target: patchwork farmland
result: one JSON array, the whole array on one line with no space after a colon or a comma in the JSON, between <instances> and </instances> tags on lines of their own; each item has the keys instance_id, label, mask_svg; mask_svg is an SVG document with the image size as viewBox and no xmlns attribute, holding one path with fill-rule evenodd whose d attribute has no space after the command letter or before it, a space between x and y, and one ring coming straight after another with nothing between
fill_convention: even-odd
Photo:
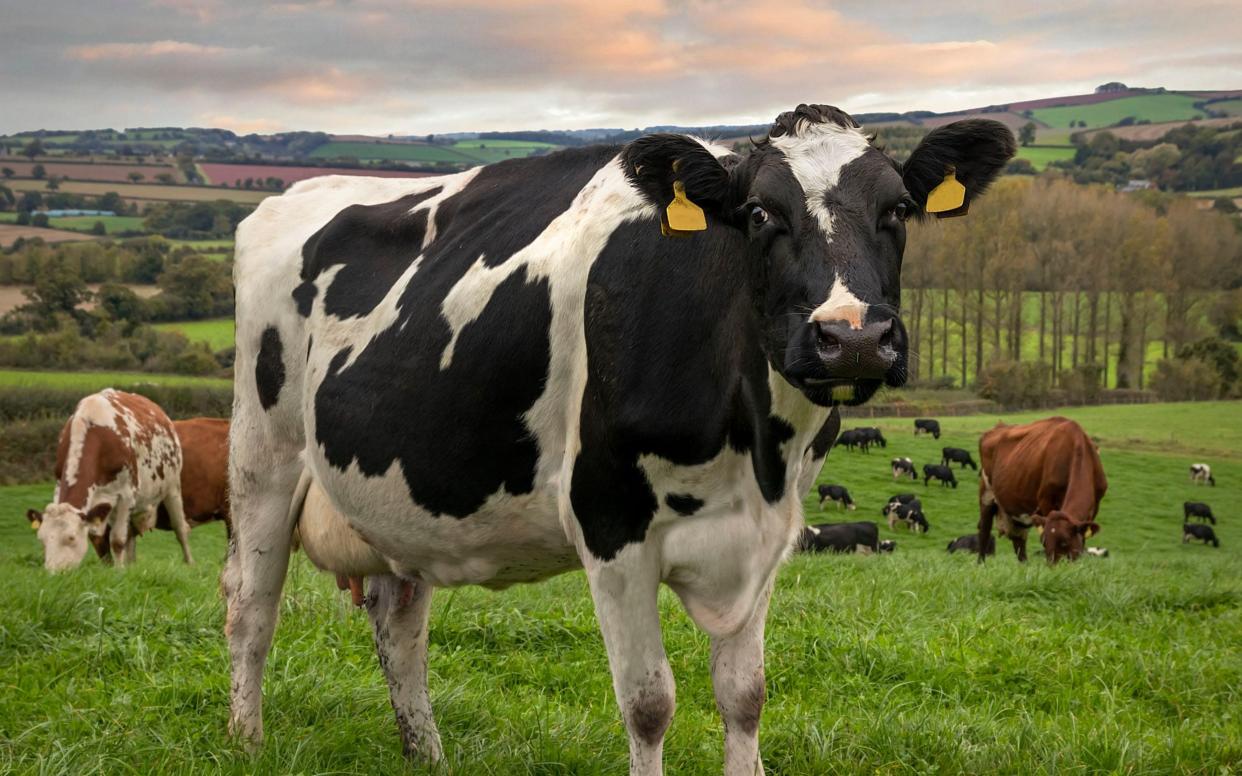
<instances>
[{"instance_id":1,"label":"patchwork farmland","mask_svg":"<svg viewBox=\"0 0 1242 776\"><path fill-rule=\"evenodd\" d=\"M426 172L364 168L309 167L270 165L230 164L205 162L198 165L210 184L238 188L239 184L248 179L262 180L270 177L281 180L286 187L299 181L326 175L344 175L395 178L415 178L435 174Z\"/></svg>"}]
</instances>

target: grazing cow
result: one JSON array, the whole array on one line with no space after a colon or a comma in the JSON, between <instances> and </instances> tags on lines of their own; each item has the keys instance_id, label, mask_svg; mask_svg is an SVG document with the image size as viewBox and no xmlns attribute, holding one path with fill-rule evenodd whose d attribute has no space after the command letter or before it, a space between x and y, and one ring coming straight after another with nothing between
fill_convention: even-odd
<instances>
[{"instance_id":1,"label":"grazing cow","mask_svg":"<svg viewBox=\"0 0 1242 776\"><path fill-rule=\"evenodd\" d=\"M887 517L890 513L897 505L908 504L917 501L917 496L912 493L896 494L890 498L882 510L882 515Z\"/></svg>"},{"instance_id":2,"label":"grazing cow","mask_svg":"<svg viewBox=\"0 0 1242 776\"><path fill-rule=\"evenodd\" d=\"M1085 540L1100 529L1094 520L1108 485L1096 447L1077 422L1061 417L1054 417L1027 424L1011 426L1000 424L983 435L980 442L981 461L979 534L982 541L990 535L994 518L998 525L998 533L1011 539L1019 561L1026 561L1026 535L1032 525L1038 526L1048 562L1054 563L1063 558L1074 560L1082 553Z\"/></svg>"},{"instance_id":3,"label":"grazing cow","mask_svg":"<svg viewBox=\"0 0 1242 776\"><path fill-rule=\"evenodd\" d=\"M856 522L839 524L825 523L804 527L796 542L796 549L801 552L868 553L880 552L878 526L873 522Z\"/></svg>"},{"instance_id":4,"label":"grazing cow","mask_svg":"<svg viewBox=\"0 0 1242 776\"><path fill-rule=\"evenodd\" d=\"M818 488L819 498L819 505L822 507L825 500L831 500L843 509L855 510L856 506L848 491L844 486L836 485L820 485Z\"/></svg>"},{"instance_id":5,"label":"grazing cow","mask_svg":"<svg viewBox=\"0 0 1242 776\"><path fill-rule=\"evenodd\" d=\"M934 439L938 440L941 434L940 423L934 419L914 419L914 426L915 428L914 433L916 437L921 433L927 433L932 435Z\"/></svg>"},{"instance_id":6,"label":"grazing cow","mask_svg":"<svg viewBox=\"0 0 1242 776\"><path fill-rule=\"evenodd\" d=\"M978 534L971 534L956 538L950 542L947 547L947 551L950 553L961 551L978 554L979 550L979 538ZM989 534L987 538L985 554L990 555L995 553L995 538Z\"/></svg>"},{"instance_id":7,"label":"grazing cow","mask_svg":"<svg viewBox=\"0 0 1242 776\"><path fill-rule=\"evenodd\" d=\"M1216 484L1209 464L1203 463L1195 463L1190 466L1190 477L1192 482L1198 484L1208 484L1212 486Z\"/></svg>"},{"instance_id":8,"label":"grazing cow","mask_svg":"<svg viewBox=\"0 0 1242 776\"><path fill-rule=\"evenodd\" d=\"M1189 502L1184 502L1184 520L1189 521L1192 517L1198 518L1202 521L1210 521L1214 526L1217 522L1208 504L1201 502Z\"/></svg>"},{"instance_id":9,"label":"grazing cow","mask_svg":"<svg viewBox=\"0 0 1242 776\"><path fill-rule=\"evenodd\" d=\"M896 504L888 511L888 522L890 530L894 529L897 523L901 522L914 532L925 533L931 529L923 513L921 503L917 499L906 504Z\"/></svg>"},{"instance_id":10,"label":"grazing cow","mask_svg":"<svg viewBox=\"0 0 1242 776\"><path fill-rule=\"evenodd\" d=\"M880 540L878 547L878 552L883 553L890 553L894 552L897 546L896 540Z\"/></svg>"},{"instance_id":11,"label":"grazing cow","mask_svg":"<svg viewBox=\"0 0 1242 776\"><path fill-rule=\"evenodd\" d=\"M182 449L172 423L158 405L139 395L108 389L82 399L60 433L57 450L56 485L52 502L41 512L29 509L27 516L45 549L45 568L54 572L77 567L91 542L101 559L113 558L120 567L134 560L136 537L155 526L158 508L163 507L180 543L186 564L193 562L188 540L189 528L183 511L181 487Z\"/></svg>"},{"instance_id":12,"label":"grazing cow","mask_svg":"<svg viewBox=\"0 0 1242 776\"><path fill-rule=\"evenodd\" d=\"M913 480L917 480L917 475L912 461L909 457L893 458L891 464L893 478L894 480L907 475Z\"/></svg>"},{"instance_id":13,"label":"grazing cow","mask_svg":"<svg viewBox=\"0 0 1242 776\"><path fill-rule=\"evenodd\" d=\"M958 463L960 468L964 468L968 466L973 470L977 471L978 467L968 450L954 447L944 447L942 450L942 464L947 465L951 463Z\"/></svg>"},{"instance_id":14,"label":"grazing cow","mask_svg":"<svg viewBox=\"0 0 1242 776\"><path fill-rule=\"evenodd\" d=\"M427 606L433 587L474 584L497 588L585 568L636 773L657 773L674 703L673 678L661 641L656 589L668 583L712 642L714 689L724 718L726 771L752 773L759 767L758 726L763 698L763 627L775 571L803 525L801 505L840 426L834 405L857 405L907 377L907 335L897 315L905 224L950 171L973 198L1014 153L1012 134L998 123L970 119L931 131L902 166L893 164L842 111L819 105L784 113L745 158L682 135L650 134L621 147L576 148L443 176L410 179L327 176L300 182L280 197L269 197L238 227L236 243L237 352L230 476L234 534L223 582L232 668L230 729L255 743L262 737L261 678L275 624L292 533L291 503L305 467L360 536L387 560L388 573L372 580L367 605L404 748L434 761L441 751L427 696Z\"/></svg>"},{"instance_id":15,"label":"grazing cow","mask_svg":"<svg viewBox=\"0 0 1242 776\"><path fill-rule=\"evenodd\" d=\"M877 445L881 448L887 448L887 442L879 428L871 427L861 427L856 430L864 441L866 446L873 444Z\"/></svg>"},{"instance_id":16,"label":"grazing cow","mask_svg":"<svg viewBox=\"0 0 1242 776\"><path fill-rule=\"evenodd\" d=\"M1109 552L1107 548L1095 547L1087 547L1085 550L1085 554L1089 556L1103 558L1109 557Z\"/></svg>"},{"instance_id":17,"label":"grazing cow","mask_svg":"<svg viewBox=\"0 0 1242 776\"><path fill-rule=\"evenodd\" d=\"M1219 548L1220 544L1212 527L1207 525L1185 523L1183 527L1183 543L1187 543L1193 539L1202 541L1205 544L1210 544L1214 547Z\"/></svg>"},{"instance_id":18,"label":"grazing cow","mask_svg":"<svg viewBox=\"0 0 1242 776\"><path fill-rule=\"evenodd\" d=\"M849 430L842 433L838 439L837 445L843 446L848 450L859 450L864 453L869 453L869 448L873 441L867 433L865 429L859 428Z\"/></svg>"},{"instance_id":19,"label":"grazing cow","mask_svg":"<svg viewBox=\"0 0 1242 776\"><path fill-rule=\"evenodd\" d=\"M946 465L940 464L925 464L923 468L925 488L927 486L930 479L937 479L940 483L942 487L949 486L955 489L958 484L954 474L950 468Z\"/></svg>"}]
</instances>

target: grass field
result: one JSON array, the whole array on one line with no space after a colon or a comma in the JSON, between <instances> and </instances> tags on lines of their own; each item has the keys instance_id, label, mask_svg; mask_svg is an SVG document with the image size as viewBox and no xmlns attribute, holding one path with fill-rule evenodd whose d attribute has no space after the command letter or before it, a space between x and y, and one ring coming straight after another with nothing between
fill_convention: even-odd
<instances>
[{"instance_id":1,"label":"grass field","mask_svg":"<svg viewBox=\"0 0 1242 776\"><path fill-rule=\"evenodd\" d=\"M60 191L96 196L111 192L115 192L126 199L166 201L205 201L224 200L254 204L277 192L258 191L199 186L190 186L74 181L65 181L60 184ZM46 192L46 182L37 180L13 179L4 184L15 191L33 191Z\"/></svg>"},{"instance_id":2,"label":"grass field","mask_svg":"<svg viewBox=\"0 0 1242 776\"><path fill-rule=\"evenodd\" d=\"M1234 188L1188 192L1185 193L1190 197L1201 198L1236 197L1242 197L1242 187L1232 187Z\"/></svg>"},{"instance_id":3,"label":"grass field","mask_svg":"<svg viewBox=\"0 0 1242 776\"><path fill-rule=\"evenodd\" d=\"M205 341L214 352L234 345L234 321L230 318L195 321L173 322L155 324L154 329L166 331L179 331L192 341Z\"/></svg>"},{"instance_id":4,"label":"grass field","mask_svg":"<svg viewBox=\"0 0 1242 776\"><path fill-rule=\"evenodd\" d=\"M309 155L314 158L332 159L350 157L362 160L402 161L432 163L443 162L463 164L474 164L478 161L472 156L445 146L391 143L370 143L350 141L332 141L318 147Z\"/></svg>"},{"instance_id":5,"label":"grass field","mask_svg":"<svg viewBox=\"0 0 1242 776\"><path fill-rule=\"evenodd\" d=\"M1076 152L1075 147L1063 146L1027 146L1018 148L1017 158L1029 160L1036 170L1042 171L1050 162L1072 160Z\"/></svg>"},{"instance_id":6,"label":"grass field","mask_svg":"<svg viewBox=\"0 0 1242 776\"><path fill-rule=\"evenodd\" d=\"M1085 121L1089 127L1110 126L1127 117L1133 117L1138 120L1146 119L1153 123L1165 122L1204 116L1203 112L1193 106L1199 98L1172 93L1128 97L1093 104L1035 109L1032 114L1039 120L1054 128L1068 128L1071 121Z\"/></svg>"},{"instance_id":7,"label":"grass field","mask_svg":"<svg viewBox=\"0 0 1242 776\"><path fill-rule=\"evenodd\" d=\"M1234 99L1215 102L1208 105L1211 110L1223 112L1231 116L1242 116L1242 98Z\"/></svg>"},{"instance_id":8,"label":"grass field","mask_svg":"<svg viewBox=\"0 0 1242 776\"><path fill-rule=\"evenodd\" d=\"M91 371L75 372L19 370L13 369L0 369L0 387L40 387L71 388L91 392L107 387L142 383L175 386L196 386L226 388L231 387L232 381L228 379L142 372L95 372Z\"/></svg>"},{"instance_id":9,"label":"grass field","mask_svg":"<svg viewBox=\"0 0 1242 776\"><path fill-rule=\"evenodd\" d=\"M919 490L933 529L925 538L880 530L900 545L892 557L795 557L781 572L767 627L767 705L760 734L765 764L771 774L1073 773L1235 774L1242 757L1242 534L1232 507L1242 495L1242 403L1090 408L1073 412L1100 441L1110 485L1094 544L1109 547L1113 557L1048 568L1038 558L1021 568L1004 545L997 559L980 568L970 557L945 555L943 546L975 521L975 477L967 470L957 491L893 483L886 467L891 455L909 455L922 465L944 444L970 447L994 417L946 419L941 441L912 437L910 420L883 422L890 447L869 455L832 452L821 480L848 484L860 507L849 518L878 520L881 501L901 489ZM0 773L420 773L404 764L365 618L301 555L294 557L266 679L267 746L252 759L225 736L229 669L216 581L225 545L220 526L201 527L191 535L198 565L183 567L168 532L142 538L136 567L121 573L89 559L74 573L51 577L41 570L39 545L21 513L46 502L51 485L0 488L0 564L6 580L0 594ZM431 617L430 684L450 774L624 774L628 755L583 574L571 573L543 584L494 593L471 588L437 593ZM677 711L664 748L667 773L719 774L720 730L708 676L709 645L666 590L661 597L665 643L677 682ZM1221 549L1180 544L1180 501L1206 499L1220 516ZM1214 464L1218 488L1190 486L1185 467L1201 457ZM808 498L808 520L842 519L839 512L821 513Z\"/></svg>"},{"instance_id":10,"label":"grass field","mask_svg":"<svg viewBox=\"0 0 1242 776\"><path fill-rule=\"evenodd\" d=\"M144 219L140 216L63 216L49 219L49 225L53 228L74 231L89 232L96 222L103 222L108 234L135 231L140 232L144 230ZM0 213L0 223L15 223L17 214L11 212Z\"/></svg>"}]
</instances>

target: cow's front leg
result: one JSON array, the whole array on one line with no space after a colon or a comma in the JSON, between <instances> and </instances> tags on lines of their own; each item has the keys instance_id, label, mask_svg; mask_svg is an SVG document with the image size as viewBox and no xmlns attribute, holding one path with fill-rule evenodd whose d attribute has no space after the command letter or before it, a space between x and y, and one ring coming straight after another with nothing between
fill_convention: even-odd
<instances>
[{"instance_id":1,"label":"cow's front leg","mask_svg":"<svg viewBox=\"0 0 1242 776\"><path fill-rule=\"evenodd\" d=\"M434 719L428 691L427 675L428 623L433 587L422 581L409 582L388 575L371 578L369 594L364 601L372 624L377 655L387 680L391 699L405 755L433 763L439 761L442 755L440 736Z\"/></svg>"},{"instance_id":2,"label":"cow's front leg","mask_svg":"<svg viewBox=\"0 0 1242 776\"><path fill-rule=\"evenodd\" d=\"M1027 560L1026 545L1027 544L1026 531L1015 530L1010 537L1014 547L1015 553L1019 562L1024 562Z\"/></svg>"},{"instance_id":3,"label":"cow's front leg","mask_svg":"<svg viewBox=\"0 0 1242 776\"><path fill-rule=\"evenodd\" d=\"M114 562L117 567L124 567L131 560L126 553L132 529L131 522L131 513L134 505L132 501L122 498L115 505L110 516L110 531L109 542Z\"/></svg>"},{"instance_id":4,"label":"cow's front leg","mask_svg":"<svg viewBox=\"0 0 1242 776\"><path fill-rule=\"evenodd\" d=\"M657 560L648 556L640 545L630 545L614 560L604 563L593 559L585 564L598 619L608 655L616 697L629 737L631 776L654 776L662 773L663 738L675 710L675 683L663 647L657 603L659 572Z\"/></svg>"},{"instance_id":5,"label":"cow's front leg","mask_svg":"<svg viewBox=\"0 0 1242 776\"><path fill-rule=\"evenodd\" d=\"M184 512L183 502L180 490L178 489L166 497L163 502L170 519L170 523L182 550L184 563L190 565L194 564L189 543L189 527Z\"/></svg>"},{"instance_id":6,"label":"cow's front leg","mask_svg":"<svg viewBox=\"0 0 1242 776\"><path fill-rule=\"evenodd\" d=\"M712 638L711 674L717 707L724 723L724 772L726 776L752 776L763 773L758 736L760 718L765 700L764 641L765 621L772 588L770 579L756 604L752 617L742 629L731 635Z\"/></svg>"}]
</instances>

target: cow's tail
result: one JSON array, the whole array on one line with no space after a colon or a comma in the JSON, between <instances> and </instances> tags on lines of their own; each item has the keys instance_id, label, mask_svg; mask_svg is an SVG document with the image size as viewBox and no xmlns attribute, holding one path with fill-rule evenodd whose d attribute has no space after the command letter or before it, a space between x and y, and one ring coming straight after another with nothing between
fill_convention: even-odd
<instances>
[{"instance_id":1,"label":"cow's tail","mask_svg":"<svg viewBox=\"0 0 1242 776\"><path fill-rule=\"evenodd\" d=\"M300 545L300 536L297 527L313 477L309 469L304 467L300 476L291 500L288 514L289 524L294 525L293 538L293 549L297 550Z\"/></svg>"}]
</instances>

